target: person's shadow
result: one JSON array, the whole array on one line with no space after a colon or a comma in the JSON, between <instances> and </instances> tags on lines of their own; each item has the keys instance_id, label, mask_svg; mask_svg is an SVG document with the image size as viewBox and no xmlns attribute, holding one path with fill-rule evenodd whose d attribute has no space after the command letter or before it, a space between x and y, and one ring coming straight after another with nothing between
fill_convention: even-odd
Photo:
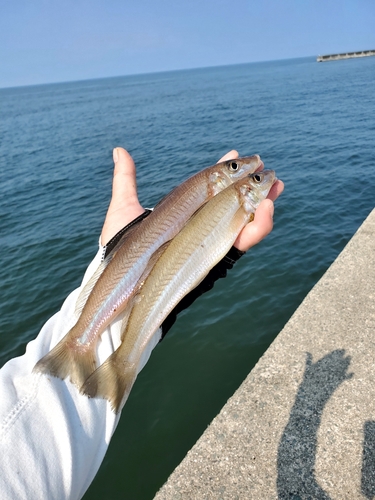
<instances>
[{"instance_id":1,"label":"person's shadow","mask_svg":"<svg viewBox=\"0 0 375 500\"><path fill-rule=\"evenodd\" d=\"M370 500L372 500L375 496L375 421L366 421L364 427L364 431L363 452L362 459L361 482L361 490L363 495Z\"/></svg>"},{"instance_id":2,"label":"person's shadow","mask_svg":"<svg viewBox=\"0 0 375 500\"><path fill-rule=\"evenodd\" d=\"M334 392L342 382L351 378L353 374L347 373L350 363L350 357L345 357L345 350L335 350L316 362L312 363L312 355L307 353L306 365L303 380L298 390L288 423L284 430L278 449L278 459L277 463L278 471L277 483L278 499L283 500L307 500L311 499L324 500L330 500L329 495L320 487L315 478L315 466L317 443L317 434L325 405Z\"/></svg>"}]
</instances>

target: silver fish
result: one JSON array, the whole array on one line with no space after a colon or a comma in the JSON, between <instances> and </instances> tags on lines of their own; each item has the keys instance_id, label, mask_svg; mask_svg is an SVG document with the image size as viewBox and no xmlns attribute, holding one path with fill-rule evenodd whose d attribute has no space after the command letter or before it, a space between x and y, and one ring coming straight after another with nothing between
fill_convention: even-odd
<instances>
[{"instance_id":1,"label":"silver fish","mask_svg":"<svg viewBox=\"0 0 375 500\"><path fill-rule=\"evenodd\" d=\"M166 317L186 294L200 283L212 267L222 259L231 247L242 229L252 218L257 206L267 195L276 178L274 171L265 171L250 175L228 187L212 199L198 211L181 231L168 245L150 271L138 293L133 297L133 304L120 346L87 380L81 388L81 392L91 397L101 397L109 400L112 408L116 413L122 408L130 392L136 377L141 356L157 329Z\"/></svg>"},{"instance_id":2,"label":"silver fish","mask_svg":"<svg viewBox=\"0 0 375 500\"><path fill-rule=\"evenodd\" d=\"M174 237L182 228L197 209L222 190L240 178L263 167L263 163L258 155L222 162L202 170L175 188L159 203L148 217L125 234L83 290L77 302L76 313L77 320L75 324L61 341L34 366L34 371L49 374L63 379L69 376L71 381L79 387L96 368L96 347L98 339L107 326L124 310L134 290L152 255L163 245Z\"/></svg>"}]
</instances>

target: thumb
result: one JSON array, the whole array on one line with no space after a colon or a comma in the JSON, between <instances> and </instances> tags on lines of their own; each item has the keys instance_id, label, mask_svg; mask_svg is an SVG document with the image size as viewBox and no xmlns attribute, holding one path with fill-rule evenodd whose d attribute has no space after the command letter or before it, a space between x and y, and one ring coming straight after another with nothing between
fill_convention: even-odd
<instances>
[{"instance_id":1,"label":"thumb","mask_svg":"<svg viewBox=\"0 0 375 500\"><path fill-rule=\"evenodd\" d=\"M118 147L113 150L113 159L115 164L112 188L112 195L111 204L116 206L125 202L128 203L132 203L135 199L138 203L136 180L136 168L132 157L125 149Z\"/></svg>"},{"instance_id":2,"label":"thumb","mask_svg":"<svg viewBox=\"0 0 375 500\"><path fill-rule=\"evenodd\" d=\"M101 244L106 245L111 238L126 225L138 216L144 212L144 210L138 200L136 182L136 171L134 162L130 154L123 148L118 147L113 150L113 159L115 164L112 188L112 197L103 227L101 235Z\"/></svg>"}]
</instances>

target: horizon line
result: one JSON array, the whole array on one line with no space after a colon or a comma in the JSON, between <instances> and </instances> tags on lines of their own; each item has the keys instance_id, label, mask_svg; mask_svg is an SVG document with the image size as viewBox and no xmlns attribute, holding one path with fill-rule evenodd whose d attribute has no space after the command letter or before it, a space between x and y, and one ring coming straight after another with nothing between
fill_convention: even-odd
<instances>
[{"instance_id":1,"label":"horizon line","mask_svg":"<svg viewBox=\"0 0 375 500\"><path fill-rule=\"evenodd\" d=\"M85 78L75 80L67 80L38 83L6 86L0 87L0 91L5 90L16 89L30 87L35 87L49 85L55 85L71 83L85 82L108 79L138 76L158 74L187 71L192 71L200 69L208 69L251 64L258 64L281 61L310 58L312 57L316 58L316 55L309 55L307 56L293 57L274 59L269 59L258 61L215 65L209 66L200 66L188 68L173 69L167 70L132 73L119 75Z\"/></svg>"}]
</instances>

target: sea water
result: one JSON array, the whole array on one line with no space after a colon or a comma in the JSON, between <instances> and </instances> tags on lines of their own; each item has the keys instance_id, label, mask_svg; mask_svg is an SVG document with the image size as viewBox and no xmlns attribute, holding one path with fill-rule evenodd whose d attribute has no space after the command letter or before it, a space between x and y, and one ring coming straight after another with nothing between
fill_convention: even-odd
<instances>
[{"instance_id":1,"label":"sea water","mask_svg":"<svg viewBox=\"0 0 375 500\"><path fill-rule=\"evenodd\" d=\"M223 279L180 317L138 377L100 471L84 500L108 498L151 499L247 374L375 205L375 58L354 59L317 64L314 58L299 59L0 90L0 240L1 244L0 363L24 353L27 342L35 338L44 322L58 310L69 292L79 285L85 269L97 250L98 239L110 197L113 146L125 146L135 158L140 199L144 206L151 206L189 175L215 162L230 149L237 149L241 155L260 154L267 168L275 169L278 177L285 182L285 191L276 203L273 232L260 244L248 252Z\"/></svg>"}]
</instances>

